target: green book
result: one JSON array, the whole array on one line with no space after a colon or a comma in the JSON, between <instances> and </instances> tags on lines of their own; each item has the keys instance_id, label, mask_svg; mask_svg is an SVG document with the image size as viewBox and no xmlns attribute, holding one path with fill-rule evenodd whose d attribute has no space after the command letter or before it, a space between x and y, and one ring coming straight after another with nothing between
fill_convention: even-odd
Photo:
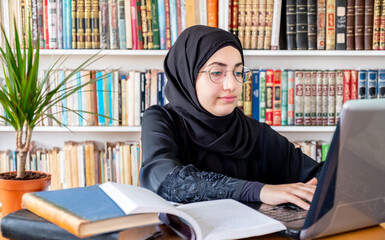
<instances>
[{"instance_id":1,"label":"green book","mask_svg":"<svg viewBox=\"0 0 385 240\"><path fill-rule=\"evenodd\" d=\"M265 122L266 120L266 70L260 70L260 122Z\"/></svg>"},{"instance_id":2,"label":"green book","mask_svg":"<svg viewBox=\"0 0 385 240\"><path fill-rule=\"evenodd\" d=\"M158 7L157 0L151 0L151 7L152 23L153 39L153 49L155 50L159 50L160 48L160 37L159 28L158 11Z\"/></svg>"},{"instance_id":3,"label":"green book","mask_svg":"<svg viewBox=\"0 0 385 240\"><path fill-rule=\"evenodd\" d=\"M325 161L327 156L330 145L329 143L325 142L323 142L322 145L322 161Z\"/></svg>"}]
</instances>

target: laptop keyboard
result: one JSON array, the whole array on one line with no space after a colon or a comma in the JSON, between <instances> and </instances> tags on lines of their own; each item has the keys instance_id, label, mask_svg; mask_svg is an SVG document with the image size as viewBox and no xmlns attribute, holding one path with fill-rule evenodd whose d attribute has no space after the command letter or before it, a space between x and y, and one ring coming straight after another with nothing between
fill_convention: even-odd
<instances>
[{"instance_id":1,"label":"laptop keyboard","mask_svg":"<svg viewBox=\"0 0 385 240\"><path fill-rule=\"evenodd\" d=\"M282 222L289 222L298 220L305 219L308 212L308 211L301 208L293 204L289 203L285 203L277 206L272 206L268 208L263 209L259 209L259 211L266 215L267 215Z\"/></svg>"}]
</instances>

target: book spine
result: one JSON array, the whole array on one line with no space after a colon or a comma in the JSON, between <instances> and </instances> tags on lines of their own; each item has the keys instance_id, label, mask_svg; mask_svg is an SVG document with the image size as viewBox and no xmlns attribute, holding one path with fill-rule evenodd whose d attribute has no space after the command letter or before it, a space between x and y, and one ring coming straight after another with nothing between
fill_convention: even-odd
<instances>
[{"instance_id":1,"label":"book spine","mask_svg":"<svg viewBox=\"0 0 385 240\"><path fill-rule=\"evenodd\" d=\"M347 12L346 17L347 15L346 26L346 50L354 50L355 48L354 28L355 24L355 0L347 0Z\"/></svg>"},{"instance_id":2,"label":"book spine","mask_svg":"<svg viewBox=\"0 0 385 240\"><path fill-rule=\"evenodd\" d=\"M142 27L143 45L143 49L148 49L148 28L147 13L146 0L141 0L140 8L141 16Z\"/></svg>"},{"instance_id":3,"label":"book spine","mask_svg":"<svg viewBox=\"0 0 385 240\"><path fill-rule=\"evenodd\" d=\"M38 26L38 30L39 38L40 44L39 42L40 48L40 49L44 49L45 47L44 29L44 5L43 0L37 0L37 8Z\"/></svg>"},{"instance_id":4,"label":"book spine","mask_svg":"<svg viewBox=\"0 0 385 240\"><path fill-rule=\"evenodd\" d=\"M366 91L368 72L365 70L359 70L358 73L358 99L363 99L367 98L366 95Z\"/></svg>"},{"instance_id":5,"label":"book spine","mask_svg":"<svg viewBox=\"0 0 385 240\"><path fill-rule=\"evenodd\" d=\"M288 72L289 71L285 70L283 71L282 72L282 78L281 82L282 88L282 101L281 118L281 125L283 126L287 126L288 124Z\"/></svg>"},{"instance_id":6,"label":"book spine","mask_svg":"<svg viewBox=\"0 0 385 240\"><path fill-rule=\"evenodd\" d=\"M48 8L48 0L44 0L44 25L44 33L45 45L45 49L50 49L49 34L49 25Z\"/></svg>"},{"instance_id":7,"label":"book spine","mask_svg":"<svg viewBox=\"0 0 385 240\"><path fill-rule=\"evenodd\" d=\"M57 11L57 1L55 0L49 0L48 3L48 32L50 47L50 49L57 49L58 47L58 43L57 20L58 16Z\"/></svg>"},{"instance_id":8,"label":"book spine","mask_svg":"<svg viewBox=\"0 0 385 240\"><path fill-rule=\"evenodd\" d=\"M273 14L274 4L274 0L266 0L266 7L265 24L264 43L264 49L266 50L270 50L271 48L271 38L272 30Z\"/></svg>"},{"instance_id":9,"label":"book spine","mask_svg":"<svg viewBox=\"0 0 385 240\"><path fill-rule=\"evenodd\" d=\"M96 87L97 97L98 121L98 125L101 126L105 126L106 124L105 116L104 97L104 81L103 72L99 71L97 72L96 73Z\"/></svg>"},{"instance_id":10,"label":"book spine","mask_svg":"<svg viewBox=\"0 0 385 240\"><path fill-rule=\"evenodd\" d=\"M296 126L300 126L304 125L304 72L302 71L295 71L295 104L294 108L295 116L295 124Z\"/></svg>"},{"instance_id":11,"label":"book spine","mask_svg":"<svg viewBox=\"0 0 385 240\"><path fill-rule=\"evenodd\" d=\"M108 49L109 47L109 33L108 8L108 1L106 0L101 0L100 3L99 8L100 6L100 13L99 17L100 21L100 48L103 49Z\"/></svg>"},{"instance_id":12,"label":"book spine","mask_svg":"<svg viewBox=\"0 0 385 240\"><path fill-rule=\"evenodd\" d=\"M261 50L264 49L264 40L265 28L266 10L267 0L259 0L259 9L258 13L259 15L258 22L257 41L257 49Z\"/></svg>"},{"instance_id":13,"label":"book spine","mask_svg":"<svg viewBox=\"0 0 385 240\"><path fill-rule=\"evenodd\" d=\"M335 36L336 42L336 50L346 50L346 7L347 3L346 0L337 0L336 3L336 38Z\"/></svg>"},{"instance_id":14,"label":"book spine","mask_svg":"<svg viewBox=\"0 0 385 240\"><path fill-rule=\"evenodd\" d=\"M91 18L92 20L91 13L91 6L92 0L85 0L84 4L84 21L83 19L84 25L84 32L85 48L88 49L92 49L92 33Z\"/></svg>"},{"instance_id":15,"label":"book spine","mask_svg":"<svg viewBox=\"0 0 385 240\"><path fill-rule=\"evenodd\" d=\"M131 13L131 17L132 35L132 48L133 50L137 50L138 48L138 34L137 27L138 27L137 23L137 19L136 0L132 0L130 1Z\"/></svg>"},{"instance_id":16,"label":"book spine","mask_svg":"<svg viewBox=\"0 0 385 240\"><path fill-rule=\"evenodd\" d=\"M288 126L293 126L295 117L294 114L295 102L295 71L291 70L288 70Z\"/></svg>"},{"instance_id":17,"label":"book spine","mask_svg":"<svg viewBox=\"0 0 385 240\"><path fill-rule=\"evenodd\" d=\"M238 15L239 0L232 0L232 10L231 8L232 14L231 20L232 24L232 33L236 36L238 36ZM262 1L264 0L259 0Z\"/></svg>"},{"instance_id":18,"label":"book spine","mask_svg":"<svg viewBox=\"0 0 385 240\"><path fill-rule=\"evenodd\" d=\"M259 14L258 16L259 4L259 0L252 0L251 11L252 16L251 19L251 49L257 49L257 44L258 28L258 24L259 18L258 20ZM231 13L230 16L232 16ZM230 20L229 22L231 22Z\"/></svg>"},{"instance_id":19,"label":"book spine","mask_svg":"<svg viewBox=\"0 0 385 240\"><path fill-rule=\"evenodd\" d=\"M165 9L165 5L164 1L166 0L159 0L158 3L158 13L159 27L160 45L160 49L162 50L166 50L166 22Z\"/></svg>"},{"instance_id":20,"label":"book spine","mask_svg":"<svg viewBox=\"0 0 385 240\"><path fill-rule=\"evenodd\" d=\"M273 95L274 77L274 70L270 69L266 70L266 123L270 125L271 127L273 124Z\"/></svg>"},{"instance_id":21,"label":"book spine","mask_svg":"<svg viewBox=\"0 0 385 240\"><path fill-rule=\"evenodd\" d=\"M307 50L308 48L308 39L307 37L308 33L307 12L308 12L307 5L307 1L305 0L296 0L296 42L297 50Z\"/></svg>"},{"instance_id":22,"label":"book spine","mask_svg":"<svg viewBox=\"0 0 385 240\"><path fill-rule=\"evenodd\" d=\"M271 50L279 50L280 46L279 45L280 32L281 16L282 4L282 0L274 0L274 4L273 15L272 24L271 43Z\"/></svg>"},{"instance_id":23,"label":"book spine","mask_svg":"<svg viewBox=\"0 0 385 240\"><path fill-rule=\"evenodd\" d=\"M71 8L72 26L72 49L76 49L77 47L78 38L77 35L77 4L75 0L72 0L71 3Z\"/></svg>"},{"instance_id":24,"label":"book spine","mask_svg":"<svg viewBox=\"0 0 385 240\"><path fill-rule=\"evenodd\" d=\"M178 32L177 17L177 11L176 0L170 0L169 3L170 24L171 38L171 44L172 46L175 42L178 36Z\"/></svg>"},{"instance_id":25,"label":"book spine","mask_svg":"<svg viewBox=\"0 0 385 240\"><path fill-rule=\"evenodd\" d=\"M260 117L259 121L262 122L266 122L266 70L260 70L259 73L259 77L260 85L259 90L260 88Z\"/></svg>"},{"instance_id":26,"label":"book spine","mask_svg":"<svg viewBox=\"0 0 385 240\"><path fill-rule=\"evenodd\" d=\"M335 123L339 123L338 122L340 118L340 115L343 103L344 95L344 74L343 70L337 70L336 75L336 115L336 119Z\"/></svg>"},{"instance_id":27,"label":"book spine","mask_svg":"<svg viewBox=\"0 0 385 240\"><path fill-rule=\"evenodd\" d=\"M312 103L312 72L310 71L304 71L304 91L303 106L304 104L303 110L304 122L303 122L305 126L309 126L312 125L312 107L311 109Z\"/></svg>"},{"instance_id":28,"label":"book spine","mask_svg":"<svg viewBox=\"0 0 385 240\"><path fill-rule=\"evenodd\" d=\"M124 7L125 11L124 12L125 18L125 22L126 44L125 48L128 49L132 49L132 32L131 9L131 5L130 1L132 0L124 0Z\"/></svg>"},{"instance_id":29,"label":"book spine","mask_svg":"<svg viewBox=\"0 0 385 240\"><path fill-rule=\"evenodd\" d=\"M253 82L253 77L251 73L250 75L246 80L244 84L244 109L244 114L249 117L251 118L252 116L252 110L253 92L253 88L252 90Z\"/></svg>"},{"instance_id":30,"label":"book spine","mask_svg":"<svg viewBox=\"0 0 385 240\"><path fill-rule=\"evenodd\" d=\"M77 48L80 49L84 49L85 47L85 39L84 16L84 0L77 0L76 18L77 24L76 23L77 31Z\"/></svg>"},{"instance_id":31,"label":"book spine","mask_svg":"<svg viewBox=\"0 0 385 240\"><path fill-rule=\"evenodd\" d=\"M350 86L350 90L351 96L350 94L350 99L357 99L358 97L358 71L356 70L351 70L351 77Z\"/></svg>"},{"instance_id":32,"label":"book spine","mask_svg":"<svg viewBox=\"0 0 385 240\"><path fill-rule=\"evenodd\" d=\"M380 44L381 26L381 8L382 10L381 2L383 1L379 0L374 0L374 9L373 28L373 32L372 49L375 50L379 50L380 48ZM349 0L352 1L354 0Z\"/></svg>"},{"instance_id":33,"label":"book spine","mask_svg":"<svg viewBox=\"0 0 385 240\"><path fill-rule=\"evenodd\" d=\"M327 0L327 10L326 8L327 16L326 35L326 50L335 50L335 0Z\"/></svg>"},{"instance_id":34,"label":"book spine","mask_svg":"<svg viewBox=\"0 0 385 240\"><path fill-rule=\"evenodd\" d=\"M328 71L324 71L323 73L322 80L322 124L323 126L327 126L328 124L328 81L329 73Z\"/></svg>"},{"instance_id":35,"label":"book spine","mask_svg":"<svg viewBox=\"0 0 385 240\"><path fill-rule=\"evenodd\" d=\"M246 0L239 0L238 7L238 29L237 36L243 47L245 44L245 40L244 42L245 36L245 28L246 22L245 24L246 10Z\"/></svg>"},{"instance_id":36,"label":"book spine","mask_svg":"<svg viewBox=\"0 0 385 240\"><path fill-rule=\"evenodd\" d=\"M118 11L117 0L109 0L108 7L109 33L110 45L110 49L119 49L119 40L118 21Z\"/></svg>"},{"instance_id":37,"label":"book spine","mask_svg":"<svg viewBox=\"0 0 385 240\"><path fill-rule=\"evenodd\" d=\"M308 34L308 49L311 50L316 50L317 48L317 4L317 0L307 0L307 8L308 10L307 14Z\"/></svg>"},{"instance_id":38,"label":"book spine","mask_svg":"<svg viewBox=\"0 0 385 240\"><path fill-rule=\"evenodd\" d=\"M365 0L355 0L355 29L354 33L355 37L355 50L363 50L364 48L364 13L365 15L364 8Z\"/></svg>"},{"instance_id":39,"label":"book spine","mask_svg":"<svg viewBox=\"0 0 385 240\"><path fill-rule=\"evenodd\" d=\"M317 11L317 49L320 50L325 50L325 44L326 24L326 0L318 0Z\"/></svg>"},{"instance_id":40,"label":"book spine","mask_svg":"<svg viewBox=\"0 0 385 240\"><path fill-rule=\"evenodd\" d=\"M336 72L334 71L329 71L328 84L328 125L335 125L336 109Z\"/></svg>"},{"instance_id":41,"label":"book spine","mask_svg":"<svg viewBox=\"0 0 385 240\"><path fill-rule=\"evenodd\" d=\"M374 0L365 0L364 5L365 3L364 12L364 49L367 50L372 50L373 42L373 30L374 4Z\"/></svg>"},{"instance_id":42,"label":"book spine","mask_svg":"<svg viewBox=\"0 0 385 240\"><path fill-rule=\"evenodd\" d=\"M117 11L118 15L117 17L118 19L118 23L119 41L119 48L122 49L126 49L127 44L126 39L126 28L125 9L125 1L123 0L118 0L118 7Z\"/></svg>"},{"instance_id":43,"label":"book spine","mask_svg":"<svg viewBox=\"0 0 385 240\"><path fill-rule=\"evenodd\" d=\"M63 22L63 49L71 49L72 47L72 26L71 7L71 1L69 0L64 0L62 1L63 7L62 6L63 14L63 18L62 16Z\"/></svg>"},{"instance_id":44,"label":"book spine","mask_svg":"<svg viewBox=\"0 0 385 240\"><path fill-rule=\"evenodd\" d=\"M247 0L245 4L245 21L244 42L243 49L250 49L251 47L251 37L252 19L252 15L251 0Z\"/></svg>"},{"instance_id":45,"label":"book spine","mask_svg":"<svg viewBox=\"0 0 385 240\"><path fill-rule=\"evenodd\" d=\"M316 101L317 99L317 73L316 71L312 71L311 74L311 123L313 126L317 125L317 105L316 107L317 103Z\"/></svg>"},{"instance_id":46,"label":"book spine","mask_svg":"<svg viewBox=\"0 0 385 240\"><path fill-rule=\"evenodd\" d=\"M350 95L351 95L350 91L351 91L350 87L351 75L351 70L343 70L343 103L344 103L349 100L350 100Z\"/></svg>"},{"instance_id":47,"label":"book spine","mask_svg":"<svg viewBox=\"0 0 385 240\"><path fill-rule=\"evenodd\" d=\"M37 4L37 0L32 0L31 3L31 17L32 35L32 41L35 47L37 45L37 41L39 41L38 28L38 13ZM1 45L1 36L0 38L0 47ZM0 22L2 21L0 17ZM1 4L0 2L0 6L1 8Z\"/></svg>"},{"instance_id":48,"label":"book spine","mask_svg":"<svg viewBox=\"0 0 385 240\"><path fill-rule=\"evenodd\" d=\"M166 0L164 1L165 5L165 15L166 37L166 48L167 50L171 48L172 43L171 38L171 27L170 10L170 6L169 1Z\"/></svg>"},{"instance_id":49,"label":"book spine","mask_svg":"<svg viewBox=\"0 0 385 240\"><path fill-rule=\"evenodd\" d=\"M380 50L385 50L385 1L383 0L382 0L381 4L381 8L380 27L381 31L380 32L380 40L379 44L380 46Z\"/></svg>"},{"instance_id":50,"label":"book spine","mask_svg":"<svg viewBox=\"0 0 385 240\"><path fill-rule=\"evenodd\" d=\"M91 4L91 22L90 20L91 26L91 45L92 49L99 49L100 47L100 34L99 30L100 26L99 11L99 1L97 0L92 0Z\"/></svg>"},{"instance_id":51,"label":"book spine","mask_svg":"<svg viewBox=\"0 0 385 240\"><path fill-rule=\"evenodd\" d=\"M216 27L217 29L218 25L218 1L216 0L207 0L207 26Z\"/></svg>"},{"instance_id":52,"label":"book spine","mask_svg":"<svg viewBox=\"0 0 385 240\"><path fill-rule=\"evenodd\" d=\"M154 50L158 50L161 49L160 40L160 27L158 14L159 10L158 8L158 4L156 0L151 0L151 10L152 22L153 40L153 48Z\"/></svg>"},{"instance_id":53,"label":"book spine","mask_svg":"<svg viewBox=\"0 0 385 240\"><path fill-rule=\"evenodd\" d=\"M287 49L290 50L296 50L296 4L296 0L287 0L286 3L286 18L287 26L286 24L287 42Z\"/></svg>"},{"instance_id":54,"label":"book spine","mask_svg":"<svg viewBox=\"0 0 385 240\"><path fill-rule=\"evenodd\" d=\"M252 118L258 120L259 122L260 118L260 87L259 74L259 70L255 69L253 70L252 71L252 113Z\"/></svg>"},{"instance_id":55,"label":"book spine","mask_svg":"<svg viewBox=\"0 0 385 240\"><path fill-rule=\"evenodd\" d=\"M276 126L280 126L281 124L281 117L282 109L281 111L282 101L281 91L282 81L282 71L280 70L275 70L274 73L273 95L273 125Z\"/></svg>"},{"instance_id":56,"label":"book spine","mask_svg":"<svg viewBox=\"0 0 385 240\"><path fill-rule=\"evenodd\" d=\"M377 88L378 94L378 98L385 98L385 69L382 69L378 70L378 84Z\"/></svg>"},{"instance_id":57,"label":"book spine","mask_svg":"<svg viewBox=\"0 0 385 240\"><path fill-rule=\"evenodd\" d=\"M144 49L143 43L144 45L143 35L142 26L141 11L141 0L136 0L136 7L137 23L137 27L138 45L138 49Z\"/></svg>"},{"instance_id":58,"label":"book spine","mask_svg":"<svg viewBox=\"0 0 385 240\"><path fill-rule=\"evenodd\" d=\"M377 98L377 77L378 73L377 70L368 70L367 74L366 89L366 98L368 99L372 99Z\"/></svg>"},{"instance_id":59,"label":"book spine","mask_svg":"<svg viewBox=\"0 0 385 240\"><path fill-rule=\"evenodd\" d=\"M152 26L152 18L153 18L151 10L151 0L146 0L146 6L147 16L146 14L148 33L147 32L148 44L148 49L152 50L153 49L154 49L153 31Z\"/></svg>"},{"instance_id":60,"label":"book spine","mask_svg":"<svg viewBox=\"0 0 385 240\"><path fill-rule=\"evenodd\" d=\"M316 83L317 87L316 106L316 122L318 126L322 126L323 117L322 114L322 93L323 83L322 85L323 76L323 72L321 71L317 71Z\"/></svg>"}]
</instances>

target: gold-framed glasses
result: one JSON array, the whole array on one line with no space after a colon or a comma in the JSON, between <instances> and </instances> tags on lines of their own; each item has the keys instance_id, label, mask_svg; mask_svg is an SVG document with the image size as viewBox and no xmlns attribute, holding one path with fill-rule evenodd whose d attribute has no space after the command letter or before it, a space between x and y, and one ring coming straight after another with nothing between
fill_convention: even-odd
<instances>
[{"instance_id":1,"label":"gold-framed glasses","mask_svg":"<svg viewBox=\"0 0 385 240\"><path fill-rule=\"evenodd\" d=\"M204 71L200 71L200 73L208 73L211 81L216 84L219 84L224 82L226 78L227 72L232 72L233 75L236 81L240 83L244 83L249 76L251 72L247 67L243 66L239 66L237 67L233 70L226 70L226 68L215 66L210 69L211 70Z\"/></svg>"}]
</instances>

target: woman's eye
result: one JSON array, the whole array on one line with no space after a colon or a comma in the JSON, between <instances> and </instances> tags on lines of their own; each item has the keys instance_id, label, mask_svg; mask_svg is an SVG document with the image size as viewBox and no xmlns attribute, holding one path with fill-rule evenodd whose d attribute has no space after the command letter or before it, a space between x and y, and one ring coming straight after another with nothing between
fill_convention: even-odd
<instances>
[{"instance_id":1,"label":"woman's eye","mask_svg":"<svg viewBox=\"0 0 385 240\"><path fill-rule=\"evenodd\" d=\"M223 72L221 71L213 71L209 73L213 76L219 77L217 76L222 76L223 74Z\"/></svg>"},{"instance_id":2,"label":"woman's eye","mask_svg":"<svg viewBox=\"0 0 385 240\"><path fill-rule=\"evenodd\" d=\"M234 75L237 77L242 77L242 72L234 72Z\"/></svg>"}]
</instances>

